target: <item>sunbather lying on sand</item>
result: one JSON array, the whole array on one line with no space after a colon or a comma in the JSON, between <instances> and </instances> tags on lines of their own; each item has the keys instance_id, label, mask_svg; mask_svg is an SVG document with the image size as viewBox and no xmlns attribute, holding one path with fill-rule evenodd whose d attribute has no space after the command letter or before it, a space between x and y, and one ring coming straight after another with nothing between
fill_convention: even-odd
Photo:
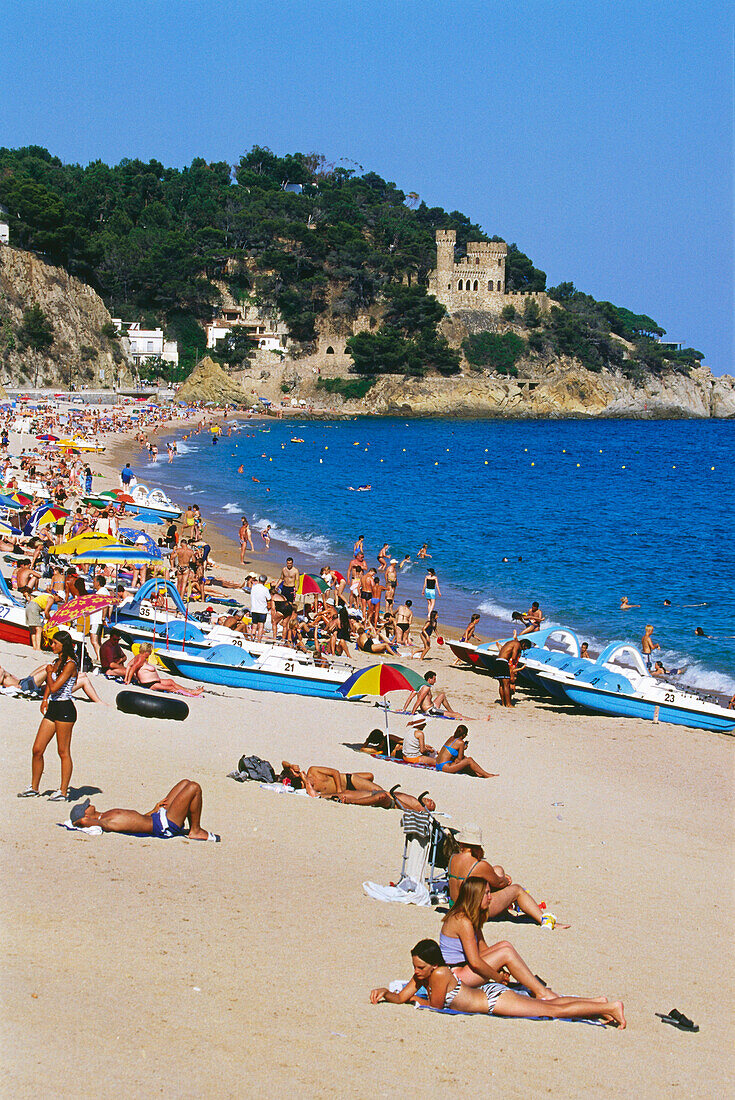
<instances>
[{"instance_id":1,"label":"sunbather lying on sand","mask_svg":"<svg viewBox=\"0 0 735 1100\"><path fill-rule=\"evenodd\" d=\"M36 668L27 676L20 679L0 667L0 687L14 687L27 693L34 693L40 697L44 695L42 689L47 677L47 666L44 664ZM80 671L77 675L76 682L72 690L73 695L82 692L93 702L107 706L111 704L104 703L96 691L92 682L87 674Z\"/></svg>"},{"instance_id":2,"label":"sunbather lying on sand","mask_svg":"<svg viewBox=\"0 0 735 1100\"><path fill-rule=\"evenodd\" d=\"M436 805L425 791L417 798L405 793L396 794L398 784L388 792L374 782L373 773L341 773L334 769L318 766L311 766L306 773L297 765L283 761L282 777L288 778L299 789L304 789L312 797L322 797L340 801L345 804L405 809L419 812L435 810Z\"/></svg>"},{"instance_id":3,"label":"sunbather lying on sand","mask_svg":"<svg viewBox=\"0 0 735 1100\"><path fill-rule=\"evenodd\" d=\"M203 829L200 824L202 805L202 790L197 782L182 778L172 789L150 812L143 813L127 809L113 809L100 813L87 801L73 808L70 815L71 822L77 829L98 826L105 832L148 835L162 839L185 836L192 840L220 842L220 836ZM189 823L188 833L183 829L187 819Z\"/></svg>"},{"instance_id":4,"label":"sunbather lying on sand","mask_svg":"<svg viewBox=\"0 0 735 1100\"><path fill-rule=\"evenodd\" d=\"M482 842L482 832L477 825L467 825L456 833L454 840L455 850L450 857L448 867L449 892L452 901L456 903L463 883L470 877L485 879L492 893L486 911L488 920L515 906L541 926L544 914L534 899L521 887L513 882L501 866L493 866L485 858ZM556 922L554 928L565 929L570 926Z\"/></svg>"},{"instance_id":5,"label":"sunbather lying on sand","mask_svg":"<svg viewBox=\"0 0 735 1100\"><path fill-rule=\"evenodd\" d=\"M297 765L282 760L282 772L280 778L288 778L296 789L306 789L311 796L330 797L348 791L373 791L375 786L373 773L362 772L342 773L332 768L320 766L312 766L305 772Z\"/></svg>"},{"instance_id":6,"label":"sunbather lying on sand","mask_svg":"<svg viewBox=\"0 0 735 1100\"><path fill-rule=\"evenodd\" d=\"M531 973L516 952L506 967L478 988L469 987L463 983L446 963L439 945L433 940L421 940L411 951L414 974L400 993L391 993L385 986L373 989L370 995L370 1003L416 1004L467 1013L488 1014L510 1017L549 1017L557 1019L600 1018L623 1029L626 1025L623 1002L609 1001L603 996L590 998L559 997L543 986L546 995L531 998L505 988L511 975L527 985L525 978L518 978L516 973ZM420 987L426 988L428 997L417 996Z\"/></svg>"}]
</instances>

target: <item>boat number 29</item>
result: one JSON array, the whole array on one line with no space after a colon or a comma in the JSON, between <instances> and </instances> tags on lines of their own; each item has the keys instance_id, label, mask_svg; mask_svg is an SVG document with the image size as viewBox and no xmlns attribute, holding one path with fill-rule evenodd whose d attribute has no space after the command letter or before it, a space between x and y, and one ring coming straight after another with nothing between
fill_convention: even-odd
<instances>
[{"instance_id":1,"label":"boat number 29","mask_svg":"<svg viewBox=\"0 0 735 1100\"><path fill-rule=\"evenodd\" d=\"M675 695L667 691L664 695L664 701L668 703L673 703L675 700Z\"/></svg>"}]
</instances>

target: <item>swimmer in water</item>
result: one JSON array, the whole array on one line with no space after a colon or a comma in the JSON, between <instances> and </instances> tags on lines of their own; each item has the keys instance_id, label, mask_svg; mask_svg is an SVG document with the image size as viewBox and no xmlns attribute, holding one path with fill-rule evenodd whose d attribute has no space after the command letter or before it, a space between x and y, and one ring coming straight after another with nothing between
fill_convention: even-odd
<instances>
[{"instance_id":1,"label":"swimmer in water","mask_svg":"<svg viewBox=\"0 0 735 1100\"><path fill-rule=\"evenodd\" d=\"M427 548L429 543L424 543L418 551L416 556L420 559L430 558L432 555L429 554Z\"/></svg>"},{"instance_id":2,"label":"swimmer in water","mask_svg":"<svg viewBox=\"0 0 735 1100\"><path fill-rule=\"evenodd\" d=\"M580 658L591 660L593 659L589 652L589 645L587 642L583 642L580 647Z\"/></svg>"},{"instance_id":3,"label":"swimmer in water","mask_svg":"<svg viewBox=\"0 0 735 1100\"><path fill-rule=\"evenodd\" d=\"M620 610L626 610L638 608L642 605L629 604L627 596L622 596L620 602Z\"/></svg>"}]
</instances>

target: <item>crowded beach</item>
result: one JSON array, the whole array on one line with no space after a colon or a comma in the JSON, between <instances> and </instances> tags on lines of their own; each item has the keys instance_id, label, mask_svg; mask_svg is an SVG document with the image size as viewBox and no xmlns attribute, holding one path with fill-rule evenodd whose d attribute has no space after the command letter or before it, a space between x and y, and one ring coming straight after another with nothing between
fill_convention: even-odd
<instances>
[{"instance_id":1,"label":"crowded beach","mask_svg":"<svg viewBox=\"0 0 735 1100\"><path fill-rule=\"evenodd\" d=\"M222 1070L213 1051L272 1050L274 1042L295 1047L274 1069L277 1093L296 1083L295 1062L326 1093L319 1067L324 1056L337 1066L347 1095L394 1094L410 1066L413 1084L432 1095L447 1087L475 1088L490 1075L512 1091L541 1080L571 1095L593 1056L606 1070L599 1092L698 1093L700 1077L677 1043L693 1029L712 1082L727 1072L717 1057L723 1028L712 1006L711 976L718 972L727 919L714 888L706 938L697 918L681 920L682 882L730 883L730 740L707 731L576 711L527 689L519 674L545 616L533 593L504 638L485 639L478 613L457 633L440 624L441 570L417 537L413 560L426 567L420 602L402 593L402 562L355 532L352 557L310 572L242 516L237 546L222 539L203 506L134 495L143 461L176 462L175 442L163 449L157 432L228 432L229 411L185 408L62 408L50 403L23 420L9 410L2 431L4 618L18 633L1 632L8 868L15 861L4 915L12 983L29 1001L42 1032L65 998L83 990L92 1005L114 993L117 1020L100 1028L103 1051L121 1035L128 1081L144 1083L153 1064L175 1095L201 1095ZM215 648L242 677L196 678L181 654L205 661ZM99 1026L91 1013L75 1012L70 1026L77 1043L92 1043ZM492 645L488 675L475 673L466 656L487 640ZM30 959L49 948L61 964L42 976L19 955ZM264 1003L250 991L265 969L270 989ZM69 1054L53 1039L49 1048L67 1075ZM602 1032L627 1027L616 1048ZM404 1004L424 1010L407 1028ZM247 686L268 672L275 687ZM681 958L698 960L681 981ZM560 1020L586 1021L589 1027L562 1028ZM651 1081L641 1087L640 1065L648 1065Z\"/></svg>"}]
</instances>

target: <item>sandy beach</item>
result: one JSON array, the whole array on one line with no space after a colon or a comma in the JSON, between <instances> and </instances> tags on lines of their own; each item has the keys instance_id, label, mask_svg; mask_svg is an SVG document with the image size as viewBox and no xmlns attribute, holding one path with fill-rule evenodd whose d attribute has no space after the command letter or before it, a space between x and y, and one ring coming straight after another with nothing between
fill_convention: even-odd
<instances>
[{"instance_id":1,"label":"sandy beach","mask_svg":"<svg viewBox=\"0 0 735 1100\"><path fill-rule=\"evenodd\" d=\"M384 1096L509 1095L688 1097L725 1096L732 1083L733 738L699 730L584 715L520 692L512 711L496 706L496 681L450 665L451 652L433 649L431 663L454 706L470 717L470 753L500 778L485 781L424 771L359 755L351 747L384 719L370 704L327 701L224 688L206 689L182 724L120 714L113 705L120 685L94 678L107 707L81 701L72 745L74 790L102 809L119 806L148 810L183 776L200 781L204 794L203 825L223 835L221 844L73 834L56 825L68 815L64 805L15 798L28 780L31 744L40 718L37 702L3 697L1 796L9 812L2 838L3 1058L7 1095L70 1098L93 1084L107 1096L239 1097L246 1096ZM572 928L551 932L503 918L485 927L487 942L509 939L537 973L563 994L603 994L625 1001L627 1031L569 1023L451 1016L368 1002L370 988L411 975L410 949L420 937L439 937L440 917L430 909L379 903L364 896L361 883L397 881L403 844L399 812L344 806L292 793L280 794L227 779L242 753L270 759L370 771L387 788L399 782L413 795L428 787L450 824L479 823L487 853ZM0 664L24 676L36 663L28 650L0 642ZM686 1035L655 1018L675 1007L697 1021L701 1032ZM47 750L42 792L57 786L58 762L53 745ZM427 740L439 745L455 727L447 720L429 719ZM120 439L95 467L117 477ZM206 531L217 561L228 561L232 545L212 537ZM255 554L252 567L277 575L276 559ZM406 717L391 714L391 729L402 734Z\"/></svg>"}]
</instances>

